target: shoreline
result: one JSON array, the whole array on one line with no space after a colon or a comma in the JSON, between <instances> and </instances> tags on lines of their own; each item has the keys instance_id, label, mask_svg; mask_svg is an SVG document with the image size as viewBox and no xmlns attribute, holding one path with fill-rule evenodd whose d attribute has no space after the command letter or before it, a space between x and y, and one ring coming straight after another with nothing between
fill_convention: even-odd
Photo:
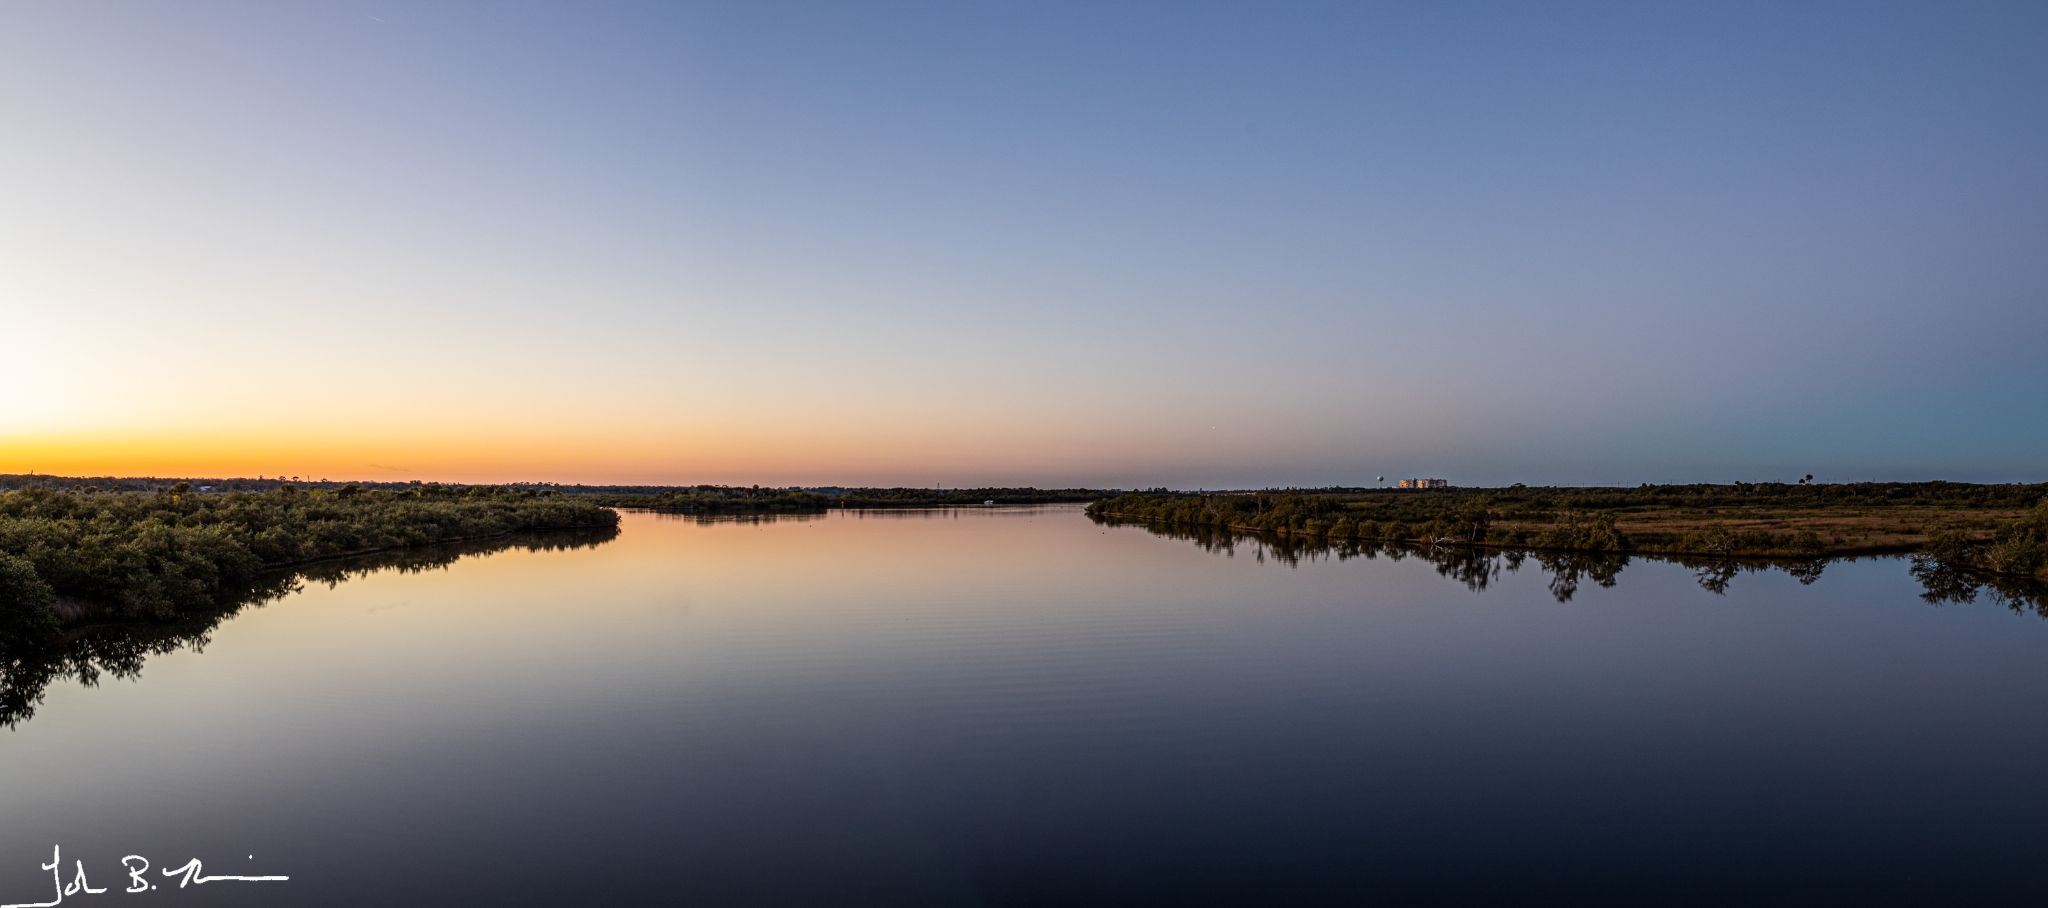
<instances>
[{"instance_id":1,"label":"shoreline","mask_svg":"<svg viewBox=\"0 0 2048 908\"><path fill-rule=\"evenodd\" d=\"M521 529L414 544L382 546L261 566L256 573L262 579L284 579L301 575L305 567L342 561L411 552L425 552L441 548L530 535L541 535L586 530L616 530L616 524L595 523L591 524L569 524ZM60 624L60 634L67 638L97 629L145 624L170 625L189 620L203 620L208 612L196 610L164 619L124 619L110 615L108 606L60 595L55 606ZM221 603L218 610L229 611L251 604L246 602Z\"/></svg>"},{"instance_id":2,"label":"shoreline","mask_svg":"<svg viewBox=\"0 0 2048 908\"><path fill-rule=\"evenodd\" d=\"M1977 486L1931 482L1832 486L1797 484L1717 486L1643 486L1633 489L1526 488L1402 491L1350 489L1284 490L1238 493L1132 493L1096 502L1088 510L1092 516L1178 528L1272 535L1290 540L1466 546L1471 548L1655 556L1679 559L1802 559L1905 555L1985 575L2048 582L2048 486Z\"/></svg>"},{"instance_id":3,"label":"shoreline","mask_svg":"<svg viewBox=\"0 0 2048 908\"><path fill-rule=\"evenodd\" d=\"M1751 551L1733 552L1715 552L1647 547L1634 547L1618 549L1547 546L1533 543L1481 542L1443 538L1435 539L1323 534L1277 528L1262 528L1241 524L1225 524L1175 520L1121 512L1099 511L1097 515L1135 523L1148 523L1176 527L1191 527L1228 530L1253 535L1268 534L1293 539L1389 543L1420 546L1445 546L1478 549L1576 553L1602 555L1650 555L1655 556L1765 560L1797 560L1813 558L1847 558L1914 554L1924 549L1923 545L1902 544L1828 549L1816 554L1767 553Z\"/></svg>"}]
</instances>

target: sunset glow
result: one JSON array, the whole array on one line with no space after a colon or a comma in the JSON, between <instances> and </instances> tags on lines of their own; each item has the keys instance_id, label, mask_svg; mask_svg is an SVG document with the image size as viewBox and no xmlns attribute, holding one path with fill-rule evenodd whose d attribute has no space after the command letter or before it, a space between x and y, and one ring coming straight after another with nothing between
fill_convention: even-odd
<instances>
[{"instance_id":1,"label":"sunset glow","mask_svg":"<svg viewBox=\"0 0 2048 908\"><path fill-rule=\"evenodd\" d=\"M0 36L0 471L667 483L1233 485L1353 483L1412 471L1476 482L1630 483L1819 475L1827 479L2031 479L2048 459L2048 419L2039 419L2048 328L2048 122L2039 117L2044 17L2021 8L1849 10L1838 21L1772 7L1467 11L1340 8L1293 16L1224 9L1167 23L1133 9L813 9L793 17L746 5L602 9L510 4L363 9L319 4L50 4L14 7Z\"/></svg>"}]
</instances>

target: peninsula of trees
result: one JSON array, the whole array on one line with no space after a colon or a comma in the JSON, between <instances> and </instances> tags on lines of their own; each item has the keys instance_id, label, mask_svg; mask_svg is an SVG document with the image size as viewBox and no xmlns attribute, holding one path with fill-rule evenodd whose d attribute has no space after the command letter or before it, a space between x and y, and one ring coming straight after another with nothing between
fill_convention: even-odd
<instances>
[{"instance_id":1,"label":"peninsula of trees","mask_svg":"<svg viewBox=\"0 0 2048 908\"><path fill-rule=\"evenodd\" d=\"M350 485L309 491L285 483L265 492L201 492L192 483L176 482L152 492L28 488L0 492L0 642L47 633L66 621L113 619L161 620L219 607L276 572L315 561L450 542L495 538L521 532L572 528L616 528L618 514L593 502L530 490L423 485L397 490L371 490Z\"/></svg>"}]
</instances>

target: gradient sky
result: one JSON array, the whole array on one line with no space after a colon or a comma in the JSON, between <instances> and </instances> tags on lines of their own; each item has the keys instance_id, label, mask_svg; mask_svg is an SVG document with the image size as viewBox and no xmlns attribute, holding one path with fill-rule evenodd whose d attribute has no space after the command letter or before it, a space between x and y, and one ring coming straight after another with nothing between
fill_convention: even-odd
<instances>
[{"instance_id":1,"label":"gradient sky","mask_svg":"<svg viewBox=\"0 0 2048 908\"><path fill-rule=\"evenodd\" d=\"M378 3L11 2L0 17L0 471L658 482L1248 486L1371 482L1376 475L1437 475L1461 483L1911 479L2048 480L2048 3L1314 4Z\"/></svg>"}]
</instances>

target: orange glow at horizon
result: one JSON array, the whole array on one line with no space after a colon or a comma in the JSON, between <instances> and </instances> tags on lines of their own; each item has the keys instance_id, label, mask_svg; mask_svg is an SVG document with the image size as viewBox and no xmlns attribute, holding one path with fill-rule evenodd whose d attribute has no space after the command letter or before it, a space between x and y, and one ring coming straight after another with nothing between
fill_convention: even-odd
<instances>
[{"instance_id":1,"label":"orange glow at horizon","mask_svg":"<svg viewBox=\"0 0 2048 908\"><path fill-rule=\"evenodd\" d=\"M671 430L653 433L603 432L545 427L493 427L466 433L329 433L145 430L52 433L0 438L0 473L35 473L66 476L265 477L372 481L543 482L610 484L926 485L935 482L982 485L1064 484L1068 477L1097 470L1088 453L1077 448L1065 454L1029 444L1011 432L978 439L964 433L908 438L884 432L777 430Z\"/></svg>"}]
</instances>

